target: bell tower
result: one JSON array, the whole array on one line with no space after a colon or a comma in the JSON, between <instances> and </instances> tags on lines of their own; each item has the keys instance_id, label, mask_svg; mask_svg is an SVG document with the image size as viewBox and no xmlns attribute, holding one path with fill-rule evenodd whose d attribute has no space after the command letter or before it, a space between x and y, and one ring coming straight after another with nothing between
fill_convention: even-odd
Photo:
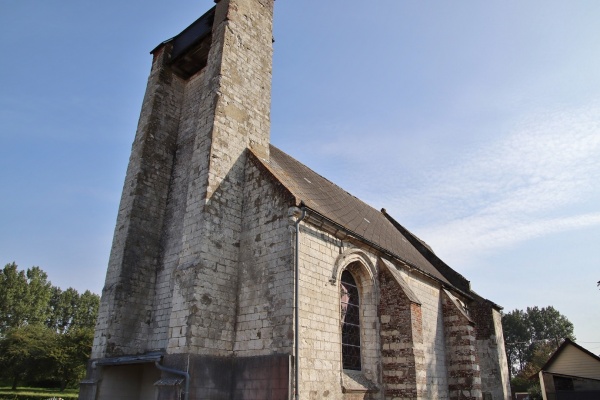
<instances>
[{"instance_id":1,"label":"bell tower","mask_svg":"<svg viewBox=\"0 0 600 400\"><path fill-rule=\"evenodd\" d=\"M160 44L152 51L153 61L124 184L92 351L92 366L82 386L81 399L142 398L153 390L150 385L159 379L162 371L152 363L187 372L232 356L234 350L245 166L249 148L258 157L269 158L270 105L272 65L272 28L274 0L217 0L215 6L178 35ZM194 386L193 379L188 376L185 384ZM229 383L214 384L215 391Z\"/></svg>"}]
</instances>

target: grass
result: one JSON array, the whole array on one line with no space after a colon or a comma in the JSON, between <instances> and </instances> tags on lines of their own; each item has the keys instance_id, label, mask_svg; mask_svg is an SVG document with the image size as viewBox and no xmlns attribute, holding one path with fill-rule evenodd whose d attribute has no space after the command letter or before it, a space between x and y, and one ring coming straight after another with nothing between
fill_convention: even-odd
<instances>
[{"instance_id":1,"label":"grass","mask_svg":"<svg viewBox=\"0 0 600 400\"><path fill-rule=\"evenodd\" d=\"M66 389L62 392L57 389L22 387L18 387L17 390L13 390L9 387L0 387L0 400L37 400L57 398L68 399L77 399L78 395L78 389Z\"/></svg>"}]
</instances>

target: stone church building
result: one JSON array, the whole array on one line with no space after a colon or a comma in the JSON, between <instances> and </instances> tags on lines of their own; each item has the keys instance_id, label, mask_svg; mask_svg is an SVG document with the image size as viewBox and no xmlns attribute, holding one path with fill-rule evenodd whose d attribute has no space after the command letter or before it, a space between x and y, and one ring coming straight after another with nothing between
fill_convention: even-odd
<instances>
[{"instance_id":1,"label":"stone church building","mask_svg":"<svg viewBox=\"0 0 600 400\"><path fill-rule=\"evenodd\" d=\"M458 399L504 400L511 397L500 317L500 307L473 292L468 281L438 258L431 249L383 210L377 211L269 143L273 0L223 0L178 35L156 47L124 185L87 376L81 384L80 400L253 399L257 400Z\"/></svg>"}]
</instances>

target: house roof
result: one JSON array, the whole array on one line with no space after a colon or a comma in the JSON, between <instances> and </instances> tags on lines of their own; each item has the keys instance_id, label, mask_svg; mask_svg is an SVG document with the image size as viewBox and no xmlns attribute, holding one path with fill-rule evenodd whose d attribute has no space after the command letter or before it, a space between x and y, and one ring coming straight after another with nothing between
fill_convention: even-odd
<instances>
[{"instance_id":1,"label":"house roof","mask_svg":"<svg viewBox=\"0 0 600 400\"><path fill-rule=\"evenodd\" d=\"M596 355L579 345L573 341L567 338L565 338L563 342L559 347L542 367L540 371L545 371L549 370L554 362L559 358L561 354L565 352L568 347L572 346L587 355L591 357L600 363L600 357Z\"/></svg>"},{"instance_id":2,"label":"house roof","mask_svg":"<svg viewBox=\"0 0 600 400\"><path fill-rule=\"evenodd\" d=\"M266 159L255 156L266 169L295 197L297 206L302 204L329 220L351 232L357 237L367 241L385 250L395 257L422 271L426 274L446 284L453 286L445 276L415 248L403 233L392 224L385 214L375 209L328 180L277 148L271 144L270 149L270 158Z\"/></svg>"}]
</instances>

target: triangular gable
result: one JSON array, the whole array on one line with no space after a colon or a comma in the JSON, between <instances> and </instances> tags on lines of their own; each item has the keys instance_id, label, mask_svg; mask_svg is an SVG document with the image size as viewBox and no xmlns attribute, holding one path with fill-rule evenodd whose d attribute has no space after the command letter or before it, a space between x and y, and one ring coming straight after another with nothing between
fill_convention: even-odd
<instances>
[{"instance_id":1,"label":"triangular gable","mask_svg":"<svg viewBox=\"0 0 600 400\"><path fill-rule=\"evenodd\" d=\"M569 339L566 339L550 358L542 368L543 371L555 374L574 376L592 379L600 380L600 357L592 353Z\"/></svg>"},{"instance_id":2,"label":"triangular gable","mask_svg":"<svg viewBox=\"0 0 600 400\"><path fill-rule=\"evenodd\" d=\"M408 299L413 303L421 305L422 304L418 297L412 290L408 284L403 278L397 268L389 261L383 258L379 258L380 264L390 273L401 288Z\"/></svg>"},{"instance_id":3,"label":"triangular gable","mask_svg":"<svg viewBox=\"0 0 600 400\"><path fill-rule=\"evenodd\" d=\"M472 324L474 324L474 322L467 311L466 306L462 301L449 291L443 288L442 292L447 296L450 301L450 302L454 307L460 314L461 315Z\"/></svg>"}]
</instances>

